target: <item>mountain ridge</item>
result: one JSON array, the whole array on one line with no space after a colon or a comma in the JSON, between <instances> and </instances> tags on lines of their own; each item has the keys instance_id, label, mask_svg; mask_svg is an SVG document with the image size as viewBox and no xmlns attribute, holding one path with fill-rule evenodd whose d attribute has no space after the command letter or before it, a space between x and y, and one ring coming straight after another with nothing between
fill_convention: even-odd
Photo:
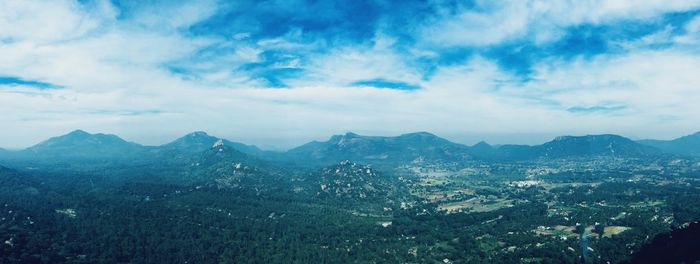
<instances>
[{"instance_id":1,"label":"mountain ridge","mask_svg":"<svg viewBox=\"0 0 700 264\"><path fill-rule=\"evenodd\" d=\"M637 141L638 143L655 147L660 149L668 153L680 155L691 156L700 156L700 131L695 133L670 140L657 140L651 139L641 140Z\"/></svg>"},{"instance_id":2,"label":"mountain ridge","mask_svg":"<svg viewBox=\"0 0 700 264\"><path fill-rule=\"evenodd\" d=\"M462 159L467 155L468 146L449 141L427 132L408 133L393 137L373 136L364 136L349 132L343 135L333 135L326 141L314 141L289 150L285 154L288 158L310 160L326 164L333 164L345 160L350 160L362 162L410 162L420 158L429 159L447 159L451 160Z\"/></svg>"},{"instance_id":3,"label":"mountain ridge","mask_svg":"<svg viewBox=\"0 0 700 264\"><path fill-rule=\"evenodd\" d=\"M187 159L192 155L206 150L217 144L221 144L257 158L270 161L295 163L304 162L314 165L328 165L347 160L370 164L387 164L391 165L430 161L451 162L458 162L470 160L524 160L542 158L564 158L580 156L641 157L665 154L690 155L700 154L700 145L696 149L692 143L700 143L700 132L669 141L635 141L619 135L607 134L576 136L559 136L540 145L516 145L510 144L494 146L482 141L471 146L453 142L428 132L416 132L403 134L396 136L367 136L351 132L331 136L327 141L313 141L283 152L264 151L253 145L244 144L213 136L201 131L192 132L160 146L146 146L127 141L115 135L99 133L92 134L82 130L76 130L64 135L53 137L20 151L0 151L3 158L12 157L19 157L27 159L34 157L53 157L59 159L75 158L90 159L125 159L174 158Z\"/></svg>"}]
</instances>

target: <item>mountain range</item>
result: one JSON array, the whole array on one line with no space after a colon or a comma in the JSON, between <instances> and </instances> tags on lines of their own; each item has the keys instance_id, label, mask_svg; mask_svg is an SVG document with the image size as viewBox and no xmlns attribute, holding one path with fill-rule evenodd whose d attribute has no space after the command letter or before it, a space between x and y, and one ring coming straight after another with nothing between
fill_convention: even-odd
<instances>
[{"instance_id":1,"label":"mountain range","mask_svg":"<svg viewBox=\"0 0 700 264\"><path fill-rule=\"evenodd\" d=\"M670 153L681 155L690 156L700 156L700 131L691 135L684 136L676 139L670 140L644 140L636 141L639 143L655 147L665 152Z\"/></svg>"},{"instance_id":2,"label":"mountain range","mask_svg":"<svg viewBox=\"0 0 700 264\"><path fill-rule=\"evenodd\" d=\"M179 258L163 261L163 257L183 248L193 249L192 256L209 256L211 246L241 241L230 256L247 252L252 256L286 254L290 245L300 246L293 252L315 252L320 248L332 249L328 238L336 238L341 250L328 250L321 253L340 251L343 255L331 256L325 262L337 262L368 250L373 254L359 262L371 262L375 256L385 254L386 248L399 247L400 253L427 244L425 259L409 253L408 262L448 262L442 250L431 252L429 248L440 243L472 256L494 254L489 251L466 251L480 246L476 238L482 234L495 234L488 241L510 241L505 232L493 232L499 226L508 226L522 234L532 234L532 227L547 223L572 226L579 221L605 221L607 226L623 229L624 235L589 239L597 252L612 252L631 243L642 243L658 229L662 227L662 221L648 221L652 215L670 215L671 221L681 223L697 218L700 207L688 202L698 198L694 183L700 164L683 156L697 155L696 135L668 141L636 141L617 135L560 136L540 145L491 145L483 141L469 147L426 132L410 133L392 137L366 136L350 133L331 136L328 140L311 142L283 152L273 152L199 132L192 132L161 146L145 146L108 134L95 134L77 130L21 150L0 152L0 195L4 245L0 259L10 259L18 263L22 256L43 256L47 249L56 251L48 262L100 262L101 253L136 240L146 244L133 246L149 249L142 256L157 255L157 260L142 262L186 262ZM550 216L549 204L580 210L565 219ZM542 239L561 241L544 233L536 236L528 235L514 246L524 249ZM667 198L668 206L635 208L635 214L619 214L633 206ZM577 256L576 252L562 250L570 241L557 245L541 244L550 252ZM532 252L510 252L502 259L523 259ZM351 250L346 249L375 241L391 241ZM218 256L210 261L190 261L200 263L218 263L223 257ZM130 261L129 257L114 256L114 260ZM627 219L611 220L614 215L624 215ZM559 255L553 255L551 263L564 258ZM313 262L315 255L298 262ZM492 252L509 252L505 246ZM661 243L651 249L666 250Z\"/></svg>"},{"instance_id":3,"label":"mountain range","mask_svg":"<svg viewBox=\"0 0 700 264\"><path fill-rule=\"evenodd\" d=\"M498 159L504 159L519 160L537 158L554 158L603 156L618 157L640 157L651 156L661 154L660 150L653 147L641 144L621 136L608 134L602 135L574 136L562 136L558 137L553 140L540 145L531 146L521 145L504 145L500 147L492 152L492 157Z\"/></svg>"},{"instance_id":4,"label":"mountain range","mask_svg":"<svg viewBox=\"0 0 700 264\"><path fill-rule=\"evenodd\" d=\"M636 141L617 135L562 136L540 145L507 145L493 146L483 142L468 146L456 143L426 132L409 133L393 137L365 136L352 133L331 136L328 141L314 141L283 152L264 151L257 147L212 136L204 132L193 132L161 146L145 146L124 140L114 134L93 134L80 130L76 130L65 135L51 138L27 149L16 151L0 150L0 159L42 159L71 161L75 159L103 161L108 160L132 160L165 159L174 160L183 164L190 162L195 156L216 146L225 146L245 159L251 159L314 165L328 165L347 160L369 164L386 164L393 165L420 162L456 162L470 160L509 160L550 159L599 156L614 157L646 157L660 155L700 156L700 133L695 134L668 141L656 140L644 140Z\"/></svg>"}]
</instances>

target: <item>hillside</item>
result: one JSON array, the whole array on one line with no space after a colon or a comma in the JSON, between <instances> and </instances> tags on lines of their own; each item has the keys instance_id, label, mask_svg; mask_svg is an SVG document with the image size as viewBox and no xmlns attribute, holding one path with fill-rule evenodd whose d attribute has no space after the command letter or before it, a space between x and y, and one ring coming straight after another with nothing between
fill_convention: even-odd
<instances>
[{"instance_id":1,"label":"hillside","mask_svg":"<svg viewBox=\"0 0 700 264\"><path fill-rule=\"evenodd\" d=\"M78 158L85 159L120 159L131 158L144 152L146 148L138 144L126 141L115 135L109 134L91 134L81 130L76 130L65 135L54 137L21 151L18 154L28 156L36 156L49 158L62 159Z\"/></svg>"},{"instance_id":2,"label":"hillside","mask_svg":"<svg viewBox=\"0 0 700 264\"><path fill-rule=\"evenodd\" d=\"M562 136L541 145L530 146L524 145L504 145L497 148L493 153L494 159L515 160L523 160L540 158L556 159L578 157L591 157L595 156L600 157L647 157L661 154L661 151L653 147L640 144L622 136L606 134L607 135L567 136Z\"/></svg>"},{"instance_id":3,"label":"hillside","mask_svg":"<svg viewBox=\"0 0 700 264\"><path fill-rule=\"evenodd\" d=\"M285 153L286 159L311 161L323 164L330 164L345 160L352 160L360 162L375 164L391 164L417 162L426 160L437 161L459 161L469 158L469 148L463 145L455 143L426 132L421 132L402 135L395 137L362 136L351 132L344 135L336 135L324 142L312 142L290 150Z\"/></svg>"},{"instance_id":4,"label":"hillside","mask_svg":"<svg viewBox=\"0 0 700 264\"><path fill-rule=\"evenodd\" d=\"M252 145L248 145L208 135L206 132L201 131L197 131L188 134L175 140L174 141L164 145L155 148L164 151L173 151L193 153L204 151L209 148L219 140L221 140L226 145L246 154L257 155L261 155L263 151Z\"/></svg>"},{"instance_id":5,"label":"hillside","mask_svg":"<svg viewBox=\"0 0 700 264\"><path fill-rule=\"evenodd\" d=\"M657 235L650 242L646 244L630 258L632 259L626 263L633 264L660 263L697 263L700 259L700 243L697 242L700 237L700 223L694 222L687 226L675 229L670 232Z\"/></svg>"},{"instance_id":6,"label":"hillside","mask_svg":"<svg viewBox=\"0 0 700 264\"><path fill-rule=\"evenodd\" d=\"M639 143L657 148L667 153L688 156L700 156L700 131L691 135L684 136L676 139L670 140L641 140L637 142Z\"/></svg>"}]
</instances>

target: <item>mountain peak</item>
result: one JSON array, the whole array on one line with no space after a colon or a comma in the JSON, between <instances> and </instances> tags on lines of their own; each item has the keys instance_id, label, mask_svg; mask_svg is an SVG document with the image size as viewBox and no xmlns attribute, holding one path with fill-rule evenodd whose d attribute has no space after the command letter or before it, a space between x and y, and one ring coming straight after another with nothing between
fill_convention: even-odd
<instances>
[{"instance_id":1,"label":"mountain peak","mask_svg":"<svg viewBox=\"0 0 700 264\"><path fill-rule=\"evenodd\" d=\"M559 136L555 137L552 141L558 142L556 141L562 141L566 140L570 138L572 138L572 136Z\"/></svg>"},{"instance_id":2,"label":"mountain peak","mask_svg":"<svg viewBox=\"0 0 700 264\"><path fill-rule=\"evenodd\" d=\"M190 133L189 133L185 135L185 137L194 138L208 138L212 137L205 132L203 131L195 131Z\"/></svg>"},{"instance_id":3,"label":"mountain peak","mask_svg":"<svg viewBox=\"0 0 700 264\"><path fill-rule=\"evenodd\" d=\"M98 133L96 134L91 134L82 130L76 130L61 136L53 137L27 149L28 153L62 157L85 157L90 158L118 156L127 153L133 153L139 150L142 146L135 143L129 142L115 135Z\"/></svg>"},{"instance_id":4,"label":"mountain peak","mask_svg":"<svg viewBox=\"0 0 700 264\"><path fill-rule=\"evenodd\" d=\"M556 137L551 141L553 142L568 141L579 140L594 141L598 141L625 140L625 141L629 140L629 139L622 136L611 134L598 134L600 135L596 135L574 136L560 136Z\"/></svg>"},{"instance_id":5,"label":"mountain peak","mask_svg":"<svg viewBox=\"0 0 700 264\"><path fill-rule=\"evenodd\" d=\"M101 144L124 143L129 143L115 135L109 134L104 134L100 133L94 134L89 133L83 130L75 130L67 134L61 136L53 137L39 144L39 145L66 144L75 144L79 143L94 144Z\"/></svg>"},{"instance_id":6,"label":"mountain peak","mask_svg":"<svg viewBox=\"0 0 700 264\"><path fill-rule=\"evenodd\" d=\"M217 138L213 137L202 131L196 131L185 135L177 139L170 143L166 144L166 146L176 146L184 148L192 148L197 149L198 152L212 146L217 140Z\"/></svg>"},{"instance_id":7,"label":"mountain peak","mask_svg":"<svg viewBox=\"0 0 700 264\"><path fill-rule=\"evenodd\" d=\"M77 129L65 135L68 136L76 136L83 137L93 135L83 130L79 129Z\"/></svg>"},{"instance_id":8,"label":"mountain peak","mask_svg":"<svg viewBox=\"0 0 700 264\"><path fill-rule=\"evenodd\" d=\"M359 138L363 137L353 132L346 132L345 134L339 135L333 135L329 140L329 142L335 142L335 143L348 139Z\"/></svg>"},{"instance_id":9,"label":"mountain peak","mask_svg":"<svg viewBox=\"0 0 700 264\"><path fill-rule=\"evenodd\" d=\"M209 135L205 132L201 131L196 131L185 135L167 144L163 145L163 147L173 149L173 148L182 150L188 152L200 152L211 148L230 147L247 154L254 154L259 155L263 153L263 151L252 145L247 145L240 143Z\"/></svg>"},{"instance_id":10,"label":"mountain peak","mask_svg":"<svg viewBox=\"0 0 700 264\"><path fill-rule=\"evenodd\" d=\"M400 137L415 138L438 138L438 136L428 132L412 132L414 133L409 133L401 135Z\"/></svg>"},{"instance_id":11,"label":"mountain peak","mask_svg":"<svg viewBox=\"0 0 700 264\"><path fill-rule=\"evenodd\" d=\"M474 147L477 148L492 148L492 146L486 142L485 141L481 141L472 146Z\"/></svg>"},{"instance_id":12,"label":"mountain peak","mask_svg":"<svg viewBox=\"0 0 700 264\"><path fill-rule=\"evenodd\" d=\"M345 132L347 133L343 136L348 137L359 137L361 136L357 134L352 132Z\"/></svg>"}]
</instances>

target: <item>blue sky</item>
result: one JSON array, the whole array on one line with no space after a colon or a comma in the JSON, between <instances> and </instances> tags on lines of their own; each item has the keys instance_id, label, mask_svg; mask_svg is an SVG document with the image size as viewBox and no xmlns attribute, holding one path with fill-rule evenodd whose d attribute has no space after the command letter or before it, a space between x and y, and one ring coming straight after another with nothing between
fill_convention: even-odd
<instances>
[{"instance_id":1,"label":"blue sky","mask_svg":"<svg viewBox=\"0 0 700 264\"><path fill-rule=\"evenodd\" d=\"M31 145L45 138L79 128L94 132L114 133L143 144L161 144L189 131L202 130L230 139L279 149L349 131L374 135L394 135L416 131L429 131L467 145L483 140L493 143L539 143L561 134L617 133L636 138L672 138L700 130L700 85L700 1L662 0L577 1L555 0L525 1L385 1L243 1L7 1L0 2L0 109L6 129L0 130L0 146L16 148Z\"/></svg>"}]
</instances>

